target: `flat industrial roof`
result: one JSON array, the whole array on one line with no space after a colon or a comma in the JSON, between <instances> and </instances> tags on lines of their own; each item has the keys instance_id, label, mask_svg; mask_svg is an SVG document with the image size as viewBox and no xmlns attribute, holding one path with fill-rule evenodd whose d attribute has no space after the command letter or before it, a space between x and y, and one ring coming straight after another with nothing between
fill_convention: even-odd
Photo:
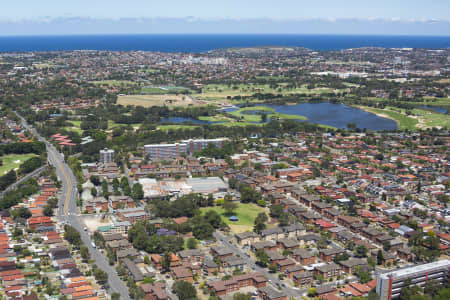
<instances>
[{"instance_id":1,"label":"flat industrial roof","mask_svg":"<svg viewBox=\"0 0 450 300\"><path fill-rule=\"evenodd\" d=\"M388 279L391 275L393 278L400 277L407 275L411 273L420 272L425 272L429 270L434 268L445 267L450 267L450 260L446 259L447 260L441 260L434 262L433 262L426 264L419 265L390 272L386 273L380 274L380 278L384 279Z\"/></svg>"}]
</instances>

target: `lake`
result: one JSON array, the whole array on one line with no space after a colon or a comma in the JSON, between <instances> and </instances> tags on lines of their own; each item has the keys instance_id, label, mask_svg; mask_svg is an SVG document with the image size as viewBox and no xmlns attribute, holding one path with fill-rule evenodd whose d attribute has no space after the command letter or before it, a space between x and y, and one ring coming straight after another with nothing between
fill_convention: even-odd
<instances>
[{"instance_id":1,"label":"lake","mask_svg":"<svg viewBox=\"0 0 450 300\"><path fill-rule=\"evenodd\" d=\"M371 113L352 107L342 104L337 104L326 102L322 102L318 103L299 103L295 105L282 105L258 104L259 105L274 108L276 112L286 114L301 115L309 118L304 122L327 125L342 129L347 128L347 124L352 123L356 124L357 128L375 130L395 130L399 127L396 122L392 120L379 117Z\"/></svg>"},{"instance_id":2,"label":"lake","mask_svg":"<svg viewBox=\"0 0 450 300\"><path fill-rule=\"evenodd\" d=\"M277 112L285 114L300 115L304 116L308 118L306 121L298 121L301 122L315 123L320 124L327 125L342 129L347 128L347 124L351 123L355 123L357 128L375 130L396 130L398 127L396 122L392 120L379 117L371 113L352 107L342 104L337 104L326 102L322 102L318 103L299 103L295 105L281 105L257 104L254 106L267 106L272 108ZM168 122L181 124L187 122L191 122L197 124L216 124L222 122L213 122L191 119L193 118L174 117L170 118L165 118L160 121L164 122ZM267 113L262 111L246 111L242 113L248 114ZM235 108L229 108L227 112L238 110ZM269 118L266 122L270 122Z\"/></svg>"}]
</instances>

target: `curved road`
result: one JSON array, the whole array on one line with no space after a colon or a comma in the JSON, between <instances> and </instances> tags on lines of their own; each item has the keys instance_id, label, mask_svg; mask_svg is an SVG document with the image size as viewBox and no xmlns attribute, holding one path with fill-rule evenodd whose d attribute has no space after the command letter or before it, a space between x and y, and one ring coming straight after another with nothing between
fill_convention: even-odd
<instances>
[{"instance_id":1,"label":"curved road","mask_svg":"<svg viewBox=\"0 0 450 300\"><path fill-rule=\"evenodd\" d=\"M85 246L88 248L92 258L95 259L96 263L100 269L104 270L108 275L109 292L112 293L116 292L121 294L121 299L126 300L130 299L127 287L117 274L114 267L110 266L106 257L97 249L92 246L92 241L88 233L83 230L83 226L78 217L77 198L77 181L70 167L66 164L62 155L58 152L54 146L37 133L37 131L27 123L25 119L16 113L21 120L24 127L37 137L40 141L45 142L48 154L48 160L56 169L57 176L62 181L62 193L59 202L57 216L61 222L65 222L69 224L79 231L82 240Z\"/></svg>"}]
</instances>

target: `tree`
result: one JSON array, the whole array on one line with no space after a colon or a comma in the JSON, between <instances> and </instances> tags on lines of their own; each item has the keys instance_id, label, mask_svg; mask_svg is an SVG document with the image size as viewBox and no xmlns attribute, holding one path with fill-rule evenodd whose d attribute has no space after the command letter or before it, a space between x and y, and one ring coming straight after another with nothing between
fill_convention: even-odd
<instances>
[{"instance_id":1,"label":"tree","mask_svg":"<svg viewBox=\"0 0 450 300\"><path fill-rule=\"evenodd\" d=\"M224 201L222 205L222 207L225 211L225 214L229 216L234 214L234 212L237 208L239 206L230 199L232 197L227 197L228 195L224 197Z\"/></svg>"},{"instance_id":2,"label":"tree","mask_svg":"<svg viewBox=\"0 0 450 300\"><path fill-rule=\"evenodd\" d=\"M171 255L169 252L165 252L161 260L161 265L163 272L167 272L170 271Z\"/></svg>"},{"instance_id":3,"label":"tree","mask_svg":"<svg viewBox=\"0 0 450 300\"><path fill-rule=\"evenodd\" d=\"M105 179L102 183L102 193L103 197L108 198L109 196L108 183Z\"/></svg>"},{"instance_id":4,"label":"tree","mask_svg":"<svg viewBox=\"0 0 450 300\"><path fill-rule=\"evenodd\" d=\"M266 228L266 223L268 220L268 218L265 212L262 212L258 214L254 221L254 229L253 227L254 232L259 233Z\"/></svg>"},{"instance_id":5,"label":"tree","mask_svg":"<svg viewBox=\"0 0 450 300\"><path fill-rule=\"evenodd\" d=\"M399 299L402 300L413 300L411 299L419 300L423 300L421 299L427 300L428 298L429 297L422 298L419 296L423 296L421 287L417 285L412 285L412 283L411 279L406 279L404 283L404 287L401 290Z\"/></svg>"},{"instance_id":6,"label":"tree","mask_svg":"<svg viewBox=\"0 0 450 300\"><path fill-rule=\"evenodd\" d=\"M389 241L385 241L383 244L383 248L385 251L389 251L391 248L391 243Z\"/></svg>"},{"instance_id":7,"label":"tree","mask_svg":"<svg viewBox=\"0 0 450 300\"><path fill-rule=\"evenodd\" d=\"M54 215L53 208L48 205L45 205L43 209L43 214L46 216L50 217Z\"/></svg>"},{"instance_id":8,"label":"tree","mask_svg":"<svg viewBox=\"0 0 450 300\"><path fill-rule=\"evenodd\" d=\"M80 253L82 258L85 262L89 260L90 258L90 254L88 248L86 246L82 246L80 249Z\"/></svg>"},{"instance_id":9,"label":"tree","mask_svg":"<svg viewBox=\"0 0 450 300\"><path fill-rule=\"evenodd\" d=\"M239 293L239 292L233 295L233 300L251 300L252 298L252 297L251 293L246 293L248 294Z\"/></svg>"},{"instance_id":10,"label":"tree","mask_svg":"<svg viewBox=\"0 0 450 300\"><path fill-rule=\"evenodd\" d=\"M214 210L210 210L206 212L204 216L205 221L212 225L215 228L219 228L222 224L223 223L221 218L219 214L215 211Z\"/></svg>"},{"instance_id":11,"label":"tree","mask_svg":"<svg viewBox=\"0 0 450 300\"><path fill-rule=\"evenodd\" d=\"M438 295L439 292L442 288L441 284L438 281L434 280L428 280L425 285L424 292L426 294L434 298Z\"/></svg>"},{"instance_id":12,"label":"tree","mask_svg":"<svg viewBox=\"0 0 450 300\"><path fill-rule=\"evenodd\" d=\"M258 262L261 266L266 267L269 263L269 258L264 249L258 249L255 254L258 260Z\"/></svg>"},{"instance_id":13,"label":"tree","mask_svg":"<svg viewBox=\"0 0 450 300\"><path fill-rule=\"evenodd\" d=\"M94 276L97 281L98 282L102 284L106 283L108 279L108 274L102 270L98 268L97 268L95 269L94 270Z\"/></svg>"},{"instance_id":14,"label":"tree","mask_svg":"<svg viewBox=\"0 0 450 300\"><path fill-rule=\"evenodd\" d=\"M309 289L307 295L310 297L315 297L317 293L316 290L317 289L313 287Z\"/></svg>"},{"instance_id":15,"label":"tree","mask_svg":"<svg viewBox=\"0 0 450 300\"><path fill-rule=\"evenodd\" d=\"M355 250L355 256L360 257L358 258L366 257L367 255L367 248L363 245L359 245L361 246L357 246Z\"/></svg>"},{"instance_id":16,"label":"tree","mask_svg":"<svg viewBox=\"0 0 450 300\"><path fill-rule=\"evenodd\" d=\"M289 225L289 216L288 214L283 212L279 217L278 219L280 227L281 226L285 226Z\"/></svg>"},{"instance_id":17,"label":"tree","mask_svg":"<svg viewBox=\"0 0 450 300\"><path fill-rule=\"evenodd\" d=\"M195 238L199 240L204 240L211 239L213 234L215 230L213 226L211 224L204 222L203 222L193 226L193 230L192 231Z\"/></svg>"},{"instance_id":18,"label":"tree","mask_svg":"<svg viewBox=\"0 0 450 300\"><path fill-rule=\"evenodd\" d=\"M69 225L65 225L64 228L65 232L64 233L64 237L66 240L77 248L79 248L80 247L82 243L80 235L78 231L73 227Z\"/></svg>"},{"instance_id":19,"label":"tree","mask_svg":"<svg viewBox=\"0 0 450 300\"><path fill-rule=\"evenodd\" d=\"M116 292L113 292L111 295L111 300L120 300L120 293Z\"/></svg>"},{"instance_id":20,"label":"tree","mask_svg":"<svg viewBox=\"0 0 450 300\"><path fill-rule=\"evenodd\" d=\"M377 265L381 265L382 264L384 260L384 256L383 255L382 250L378 250L377 257Z\"/></svg>"},{"instance_id":21,"label":"tree","mask_svg":"<svg viewBox=\"0 0 450 300\"><path fill-rule=\"evenodd\" d=\"M19 218L27 219L31 217L32 215L29 209L24 207L20 207L17 209L15 209L11 211L11 215L14 219Z\"/></svg>"},{"instance_id":22,"label":"tree","mask_svg":"<svg viewBox=\"0 0 450 300\"><path fill-rule=\"evenodd\" d=\"M144 198L144 193L142 185L139 183L135 183L133 186L131 196L133 199L134 200L136 201Z\"/></svg>"},{"instance_id":23,"label":"tree","mask_svg":"<svg viewBox=\"0 0 450 300\"><path fill-rule=\"evenodd\" d=\"M173 285L172 290L173 288L173 292L177 295L180 300L190 300L195 299L197 295L195 287L190 283L186 281L176 281Z\"/></svg>"},{"instance_id":24,"label":"tree","mask_svg":"<svg viewBox=\"0 0 450 300\"><path fill-rule=\"evenodd\" d=\"M362 284L369 282L371 280L371 276L370 275L367 271L363 271L360 266L357 266L355 269L355 273L358 277L361 283L364 283Z\"/></svg>"},{"instance_id":25,"label":"tree","mask_svg":"<svg viewBox=\"0 0 450 300\"><path fill-rule=\"evenodd\" d=\"M194 238L189 238L187 241L187 248L190 249L196 249L197 247L197 240Z\"/></svg>"},{"instance_id":26,"label":"tree","mask_svg":"<svg viewBox=\"0 0 450 300\"><path fill-rule=\"evenodd\" d=\"M267 267L269 268L269 272L272 273L276 273L277 269L277 266L275 264L271 264Z\"/></svg>"}]
</instances>

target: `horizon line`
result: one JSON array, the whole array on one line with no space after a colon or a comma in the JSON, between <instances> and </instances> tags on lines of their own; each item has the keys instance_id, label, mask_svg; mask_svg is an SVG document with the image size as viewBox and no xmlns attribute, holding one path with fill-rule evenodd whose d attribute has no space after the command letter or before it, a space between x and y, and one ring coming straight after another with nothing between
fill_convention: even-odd
<instances>
[{"instance_id":1,"label":"horizon line","mask_svg":"<svg viewBox=\"0 0 450 300\"><path fill-rule=\"evenodd\" d=\"M450 38L450 34L437 35L435 34L431 35L423 34L377 34L369 33L365 34L337 33L262 33L258 32L252 33L253 32L243 33L200 33L181 33L134 33L78 33L54 34L50 33L46 34L14 34L10 35L6 34L0 34L0 38L9 37L55 37L78 36L96 36L100 35L107 36L125 36L129 35L144 36L149 35L147 36L155 35L153 36L170 35L174 36L179 35L224 35L222 36L231 35L238 35L242 36L249 35L274 35L297 36L360 36L387 37L385 36L394 37L426 37L424 38L440 37L438 38L446 37Z\"/></svg>"}]
</instances>

